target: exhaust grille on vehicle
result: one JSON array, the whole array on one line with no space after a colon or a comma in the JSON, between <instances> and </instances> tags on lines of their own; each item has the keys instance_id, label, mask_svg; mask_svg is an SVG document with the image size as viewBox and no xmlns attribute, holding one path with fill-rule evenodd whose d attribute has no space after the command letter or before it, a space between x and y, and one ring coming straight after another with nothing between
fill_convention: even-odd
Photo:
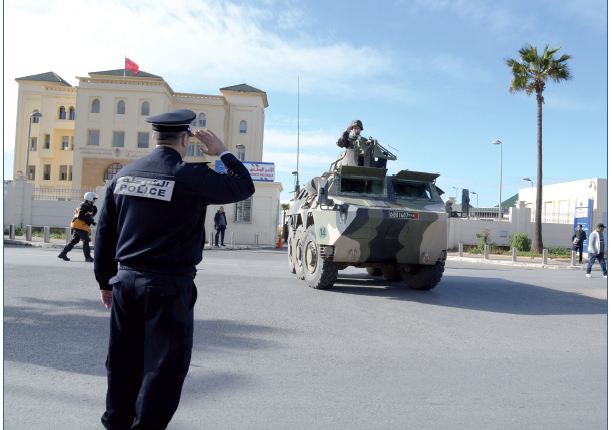
<instances>
[{"instance_id":1,"label":"exhaust grille on vehicle","mask_svg":"<svg viewBox=\"0 0 612 430\"><path fill-rule=\"evenodd\" d=\"M326 245L319 245L319 253L320 257L324 260L333 261L334 253L335 255L335 250L334 246Z\"/></svg>"}]
</instances>

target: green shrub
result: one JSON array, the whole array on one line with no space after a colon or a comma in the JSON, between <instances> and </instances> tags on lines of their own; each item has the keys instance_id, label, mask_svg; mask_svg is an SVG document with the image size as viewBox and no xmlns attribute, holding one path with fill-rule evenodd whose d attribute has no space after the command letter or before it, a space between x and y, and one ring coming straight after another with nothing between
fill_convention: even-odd
<instances>
[{"instance_id":1,"label":"green shrub","mask_svg":"<svg viewBox=\"0 0 612 430\"><path fill-rule=\"evenodd\" d=\"M514 233L510 238L511 248L517 248L517 251L526 252L530 251L532 241L528 237L527 233Z\"/></svg>"}]
</instances>

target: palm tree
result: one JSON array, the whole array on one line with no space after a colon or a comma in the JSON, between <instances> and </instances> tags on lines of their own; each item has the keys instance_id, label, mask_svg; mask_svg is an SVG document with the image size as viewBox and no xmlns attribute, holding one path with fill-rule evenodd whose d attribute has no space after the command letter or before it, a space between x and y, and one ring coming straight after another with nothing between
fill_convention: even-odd
<instances>
[{"instance_id":1,"label":"palm tree","mask_svg":"<svg viewBox=\"0 0 612 430\"><path fill-rule=\"evenodd\" d=\"M290 204L281 204L281 207L283 211L283 226L285 223L286 217L286 213L290 208Z\"/></svg>"},{"instance_id":2,"label":"palm tree","mask_svg":"<svg viewBox=\"0 0 612 430\"><path fill-rule=\"evenodd\" d=\"M542 95L547 81L551 80L557 83L573 79L571 72L566 62L573 57L565 54L555 59L554 55L561 47L549 50L549 44L545 47L541 56L538 55L537 47L527 44L519 50L520 62L510 58L505 59L506 63L511 69L513 77L510 88L512 94L524 90L529 97L535 90L537 103L537 179L534 239L532 243L532 251L542 253L543 248L542 231L542 112L542 106L544 99Z\"/></svg>"}]
</instances>

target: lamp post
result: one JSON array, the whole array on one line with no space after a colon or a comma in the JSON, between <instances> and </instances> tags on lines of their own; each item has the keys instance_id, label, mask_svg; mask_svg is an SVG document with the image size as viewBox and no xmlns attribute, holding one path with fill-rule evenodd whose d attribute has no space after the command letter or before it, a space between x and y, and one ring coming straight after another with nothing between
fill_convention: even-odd
<instances>
[{"instance_id":1,"label":"lamp post","mask_svg":"<svg viewBox=\"0 0 612 430\"><path fill-rule=\"evenodd\" d=\"M469 193L474 194L477 196L477 208L479 208L478 197L478 193L477 193L473 191Z\"/></svg>"},{"instance_id":2,"label":"lamp post","mask_svg":"<svg viewBox=\"0 0 612 430\"><path fill-rule=\"evenodd\" d=\"M533 181L532 181L528 178L523 178L524 181L527 181L531 182L531 186L533 189Z\"/></svg>"},{"instance_id":3,"label":"lamp post","mask_svg":"<svg viewBox=\"0 0 612 430\"><path fill-rule=\"evenodd\" d=\"M43 115L37 111L35 111L30 115L29 119L29 123L28 136L26 148L26 162L25 167L26 181L29 180L29 176L28 165L29 161L30 143L31 125L32 121L32 117L40 118L44 116Z\"/></svg>"},{"instance_id":4,"label":"lamp post","mask_svg":"<svg viewBox=\"0 0 612 430\"><path fill-rule=\"evenodd\" d=\"M491 142L495 145L499 145L500 147L500 180L499 199L499 219L501 222L502 218L501 196L502 194L502 142L498 140Z\"/></svg>"},{"instance_id":5,"label":"lamp post","mask_svg":"<svg viewBox=\"0 0 612 430\"><path fill-rule=\"evenodd\" d=\"M455 199L457 200L457 193L458 189L463 189L460 187L451 187L454 188L456 191L456 195Z\"/></svg>"}]
</instances>

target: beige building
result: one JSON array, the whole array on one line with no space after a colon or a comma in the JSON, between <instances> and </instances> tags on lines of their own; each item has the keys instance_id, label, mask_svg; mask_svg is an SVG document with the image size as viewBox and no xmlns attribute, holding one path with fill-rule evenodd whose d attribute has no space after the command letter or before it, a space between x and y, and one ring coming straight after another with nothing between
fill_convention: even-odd
<instances>
[{"instance_id":1,"label":"beige building","mask_svg":"<svg viewBox=\"0 0 612 430\"><path fill-rule=\"evenodd\" d=\"M25 179L37 189L50 188L94 189L107 183L123 166L150 153L153 149L151 125L145 122L146 117L178 109L190 109L197 115L191 130L207 128L213 131L240 160L258 162L274 160L262 160L265 114L268 103L266 92L245 84L225 87L216 95L175 92L162 77L142 71L136 73L119 69L89 73L86 77L76 77L78 84L75 88L56 74L51 72L17 78L18 90L15 142L14 179ZM233 205L234 221L240 225L238 243L250 242L255 228L259 231L259 243L275 243L278 207L282 185L276 182L256 183L256 193L252 200ZM217 157L206 156L197 150L199 142L193 137L185 162L209 162L213 168ZM260 229L268 226L270 218L274 227L266 234ZM30 117L35 112L42 113L42 118ZM27 134L32 120L29 143ZM25 161L29 152L28 167Z\"/></svg>"}]
</instances>

